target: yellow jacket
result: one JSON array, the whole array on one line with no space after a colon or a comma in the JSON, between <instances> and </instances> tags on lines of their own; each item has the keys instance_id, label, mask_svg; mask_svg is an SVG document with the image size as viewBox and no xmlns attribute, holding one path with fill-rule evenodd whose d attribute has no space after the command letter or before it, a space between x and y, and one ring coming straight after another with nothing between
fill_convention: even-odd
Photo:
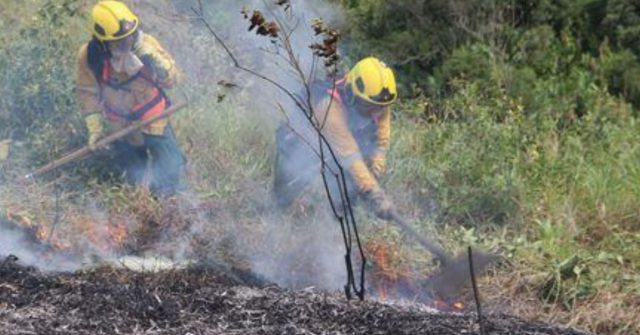
<instances>
[{"instance_id":1,"label":"yellow jacket","mask_svg":"<svg viewBox=\"0 0 640 335\"><path fill-rule=\"evenodd\" d=\"M141 57L145 65L140 72L141 75L134 78L125 73L117 73L113 71L108 60L104 61L101 78L97 78L89 63L89 43L84 44L79 50L77 60L77 68L76 95L81 112L84 116L100 112L113 126L120 127L126 126L130 122L124 118L112 117L114 112L121 115L130 114L137 106L141 106L153 99L158 92L156 85L161 88L170 88L175 84L177 73L175 62L169 54L154 37L144 33L142 43L146 49L153 51L148 55ZM142 129L147 134L162 135L168 123L168 119L161 119ZM114 85L105 85L104 70L109 72L109 77Z\"/></svg>"},{"instance_id":2,"label":"yellow jacket","mask_svg":"<svg viewBox=\"0 0 640 335\"><path fill-rule=\"evenodd\" d=\"M361 194L380 189L377 179L384 168L386 152L389 146L391 127L391 111L389 107L385 107L376 115L370 115L360 111L355 107L346 104L335 94L321 99L314 107L314 116L324 135L341 161L342 167L351 174Z\"/></svg>"}]
</instances>

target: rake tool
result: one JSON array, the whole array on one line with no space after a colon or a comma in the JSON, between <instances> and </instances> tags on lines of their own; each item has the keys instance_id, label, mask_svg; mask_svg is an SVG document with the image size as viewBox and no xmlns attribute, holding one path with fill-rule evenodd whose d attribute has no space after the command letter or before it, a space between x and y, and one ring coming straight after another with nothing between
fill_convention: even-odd
<instances>
[{"instance_id":1,"label":"rake tool","mask_svg":"<svg viewBox=\"0 0 640 335\"><path fill-rule=\"evenodd\" d=\"M447 252L435 241L419 234L397 211L393 211L390 216L389 221L400 227L403 232L412 238L436 257L440 262L441 268L439 272L431 276L425 284L426 288L439 297L454 297L464 286L470 282L471 274L469 266L469 258L465 255L455 258ZM473 256L473 260L476 274L482 273L498 256L486 252L474 251Z\"/></svg>"},{"instance_id":2,"label":"rake tool","mask_svg":"<svg viewBox=\"0 0 640 335\"><path fill-rule=\"evenodd\" d=\"M186 106L187 102L178 102L168 108L161 113L143 121L134 123L99 140L95 145L95 149L85 146L75 150L54 161L50 162L25 176L24 179L32 179L74 161L82 159L88 156L97 149L103 148L143 127L148 125L160 119L168 117L178 110Z\"/></svg>"}]
</instances>

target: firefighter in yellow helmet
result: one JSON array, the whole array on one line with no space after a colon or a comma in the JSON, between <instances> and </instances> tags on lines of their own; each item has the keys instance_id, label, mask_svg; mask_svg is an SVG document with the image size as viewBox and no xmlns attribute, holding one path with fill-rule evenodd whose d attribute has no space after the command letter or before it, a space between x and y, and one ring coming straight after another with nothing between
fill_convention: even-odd
<instances>
[{"instance_id":1,"label":"firefighter in yellow helmet","mask_svg":"<svg viewBox=\"0 0 640 335\"><path fill-rule=\"evenodd\" d=\"M358 195L369 201L380 218L388 218L395 208L377 181L385 171L386 153L389 147L391 126L391 106L397 98L397 92L394 72L384 63L373 56L361 60L341 79L332 83L320 85L315 83L311 88L314 113L314 120L331 146L346 174L350 191L355 191L351 196ZM301 142L301 137L307 136L305 130L295 129L297 125L289 121L279 127L276 140L278 150L275 169L274 191L280 207L288 207L302 192L310 181L319 174L317 152L309 149L317 140L313 135ZM336 186L331 191L333 199L341 199ZM330 153L326 152L326 156L330 158ZM331 175L328 181L332 182Z\"/></svg>"},{"instance_id":2,"label":"firefighter in yellow helmet","mask_svg":"<svg viewBox=\"0 0 640 335\"><path fill-rule=\"evenodd\" d=\"M160 113L171 104L164 90L174 85L177 73L174 60L153 36L142 32L139 19L124 3L117 1L100 1L91 9L91 23L92 39L81 47L78 52L76 94L81 112L85 117L88 134L88 146L93 147L98 139L108 132L114 131L137 121L144 120ZM174 134L168 119L160 119L112 146L116 166L128 182L136 184L146 182L154 193L172 194L179 186L185 159L177 144Z\"/></svg>"}]
</instances>

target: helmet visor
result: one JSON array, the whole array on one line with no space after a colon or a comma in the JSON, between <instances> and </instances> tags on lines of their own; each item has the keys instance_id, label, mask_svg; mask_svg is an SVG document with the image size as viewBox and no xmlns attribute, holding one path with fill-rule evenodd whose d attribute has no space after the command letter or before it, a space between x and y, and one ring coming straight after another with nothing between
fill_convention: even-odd
<instances>
[{"instance_id":1,"label":"helmet visor","mask_svg":"<svg viewBox=\"0 0 640 335\"><path fill-rule=\"evenodd\" d=\"M120 23L120 29L112 35L116 39L123 38L131 34L132 32L136 27L136 23L135 21L131 21L121 20Z\"/></svg>"},{"instance_id":2,"label":"helmet visor","mask_svg":"<svg viewBox=\"0 0 640 335\"><path fill-rule=\"evenodd\" d=\"M387 89L386 87L382 89L380 93L374 96L368 96L368 99L373 103L381 105L386 105L391 103L395 101L397 95L395 93L391 93L388 88Z\"/></svg>"},{"instance_id":3,"label":"helmet visor","mask_svg":"<svg viewBox=\"0 0 640 335\"><path fill-rule=\"evenodd\" d=\"M378 94L374 95L370 95L366 93L366 89L365 84L363 78L357 78L355 81L355 89L359 97L368 102L372 104L379 105L387 105L393 103L397 97L396 93L391 91L388 87L383 87Z\"/></svg>"}]
</instances>

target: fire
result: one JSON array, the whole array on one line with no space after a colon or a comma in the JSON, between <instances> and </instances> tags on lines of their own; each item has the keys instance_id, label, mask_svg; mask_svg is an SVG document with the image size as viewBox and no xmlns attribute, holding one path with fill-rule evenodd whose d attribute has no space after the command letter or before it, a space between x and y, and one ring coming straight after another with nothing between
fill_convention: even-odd
<instances>
[{"instance_id":1,"label":"fire","mask_svg":"<svg viewBox=\"0 0 640 335\"><path fill-rule=\"evenodd\" d=\"M373 268L370 272L368 277L374 290L376 297L381 300L396 300L408 298L412 298L410 292L415 290L415 278L405 261L407 257L403 255L398 244L394 244L381 239L370 239L364 247L372 257Z\"/></svg>"},{"instance_id":2,"label":"fire","mask_svg":"<svg viewBox=\"0 0 640 335\"><path fill-rule=\"evenodd\" d=\"M71 227L69 230L60 234L68 234L71 236L76 235L75 237L80 239L85 238L96 249L106 253L121 248L126 241L129 234L128 227L125 220L121 219L116 215L113 215L108 218L103 220L97 220L94 218L82 216L71 217L68 223Z\"/></svg>"},{"instance_id":3,"label":"fire","mask_svg":"<svg viewBox=\"0 0 640 335\"><path fill-rule=\"evenodd\" d=\"M397 250L392 251L388 245L381 241L375 240L370 240L366 247L373 256L374 269L369 277L376 292L379 299L384 301L386 300L395 298L398 294L397 289L397 282L404 279L404 274L409 272L405 269L397 266L396 261Z\"/></svg>"},{"instance_id":4,"label":"fire","mask_svg":"<svg viewBox=\"0 0 640 335\"><path fill-rule=\"evenodd\" d=\"M418 302L432 307L442 311L463 311L465 308L464 302L437 297L420 284L426 281L428 278L418 273L410 268L408 259L410 257L402 252L400 244L396 242L375 238L367 241L365 248L370 256L373 264L372 269L368 272L368 277L373 295L378 299L382 301L409 301Z\"/></svg>"},{"instance_id":5,"label":"fire","mask_svg":"<svg viewBox=\"0 0 640 335\"><path fill-rule=\"evenodd\" d=\"M380 270L384 272L387 267L388 269L388 257L386 249L382 248L375 248L373 255L374 259ZM388 296L386 287L381 280L376 286L380 299L383 301L387 300L387 296Z\"/></svg>"},{"instance_id":6,"label":"fire","mask_svg":"<svg viewBox=\"0 0 640 335\"><path fill-rule=\"evenodd\" d=\"M106 220L98 220L83 213L65 213L63 218L59 218L57 222L53 222L49 219L40 218L32 215L25 211L18 211L6 210L5 215L9 222L32 238L34 242L38 241L50 251L78 252L86 240L93 248L106 252L116 250L124 245L129 235L127 221L115 215Z\"/></svg>"},{"instance_id":7,"label":"fire","mask_svg":"<svg viewBox=\"0 0 640 335\"><path fill-rule=\"evenodd\" d=\"M125 241L128 235L127 226L124 222L120 221L115 224L116 225L110 226L108 227L108 231L110 240L114 242L117 245L122 245Z\"/></svg>"}]
</instances>

